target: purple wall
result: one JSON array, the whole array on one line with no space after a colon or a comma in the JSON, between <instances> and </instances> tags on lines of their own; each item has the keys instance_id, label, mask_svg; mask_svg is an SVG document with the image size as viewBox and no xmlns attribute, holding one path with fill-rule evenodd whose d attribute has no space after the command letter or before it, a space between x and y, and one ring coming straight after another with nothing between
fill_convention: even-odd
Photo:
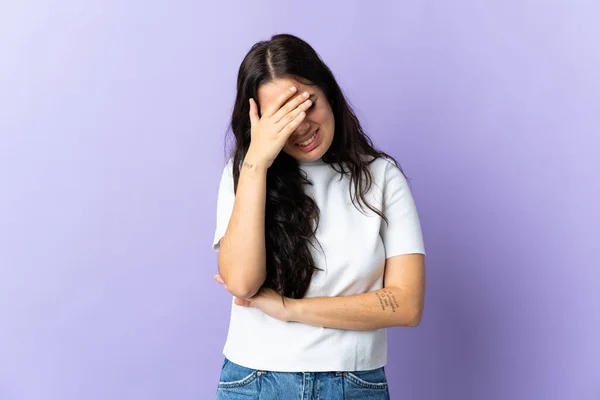
<instances>
[{"instance_id":1,"label":"purple wall","mask_svg":"<svg viewBox=\"0 0 600 400\"><path fill-rule=\"evenodd\" d=\"M534 399L600 399L599 156L600 136L600 5L595 1L518 1L388 2L385 10L356 0L339 9L328 2L224 2L209 7L198 1L36 1L1 2L0 13L0 400L185 400L214 398L228 322L229 296L210 279L216 268L216 254L211 251L218 181L223 163L223 137L232 105L237 67L251 44L276 32L294 32L309 41L331 66L377 145L397 156L412 181L428 248L428 279L425 317L420 328L390 330L389 376L393 399Z\"/></svg>"}]
</instances>

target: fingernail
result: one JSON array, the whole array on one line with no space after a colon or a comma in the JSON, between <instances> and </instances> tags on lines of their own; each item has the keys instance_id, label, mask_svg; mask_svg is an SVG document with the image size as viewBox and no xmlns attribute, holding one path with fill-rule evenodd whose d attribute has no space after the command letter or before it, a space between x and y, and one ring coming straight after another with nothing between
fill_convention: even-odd
<instances>
[{"instance_id":1,"label":"fingernail","mask_svg":"<svg viewBox=\"0 0 600 400\"><path fill-rule=\"evenodd\" d=\"M290 91L294 92L295 90L296 92L296 87L294 86L290 88Z\"/></svg>"}]
</instances>

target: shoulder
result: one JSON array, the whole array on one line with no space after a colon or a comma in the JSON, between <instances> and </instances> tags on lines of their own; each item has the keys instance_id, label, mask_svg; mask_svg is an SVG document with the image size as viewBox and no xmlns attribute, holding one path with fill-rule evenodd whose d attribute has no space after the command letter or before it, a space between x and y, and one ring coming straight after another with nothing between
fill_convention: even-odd
<instances>
[{"instance_id":1,"label":"shoulder","mask_svg":"<svg viewBox=\"0 0 600 400\"><path fill-rule=\"evenodd\" d=\"M370 160L369 168L372 174L374 180L382 183L386 183L392 180L399 180L405 182L407 181L402 171L393 159L386 157L381 157L375 158L371 157Z\"/></svg>"},{"instance_id":2,"label":"shoulder","mask_svg":"<svg viewBox=\"0 0 600 400\"><path fill-rule=\"evenodd\" d=\"M222 170L222 175L224 176L228 176L232 177L233 175L233 158L228 158Z\"/></svg>"},{"instance_id":3,"label":"shoulder","mask_svg":"<svg viewBox=\"0 0 600 400\"><path fill-rule=\"evenodd\" d=\"M220 187L223 188L229 188L230 191L233 186L234 182L233 173L233 161L232 159L228 159L228 160L225 164L222 169L220 181Z\"/></svg>"}]
</instances>

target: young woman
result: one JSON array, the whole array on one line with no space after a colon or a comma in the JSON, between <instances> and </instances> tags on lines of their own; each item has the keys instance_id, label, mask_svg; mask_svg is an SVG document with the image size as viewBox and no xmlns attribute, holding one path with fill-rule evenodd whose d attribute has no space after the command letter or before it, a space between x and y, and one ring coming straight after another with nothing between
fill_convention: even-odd
<instances>
[{"instance_id":1,"label":"young woman","mask_svg":"<svg viewBox=\"0 0 600 400\"><path fill-rule=\"evenodd\" d=\"M331 71L307 43L291 35L275 35L270 41L256 43L243 60L239 70L236 99L231 122L235 143L230 160L223 172L218 195L217 224L213 246L219 252L217 281L234 296L229 331L224 351L225 358L217 393L217 399L365 399L389 399L385 370L387 348L386 328L396 326L414 327L419 324L423 311L425 279L424 248L419 218L407 180L393 158L374 148L344 96Z\"/></svg>"}]
</instances>

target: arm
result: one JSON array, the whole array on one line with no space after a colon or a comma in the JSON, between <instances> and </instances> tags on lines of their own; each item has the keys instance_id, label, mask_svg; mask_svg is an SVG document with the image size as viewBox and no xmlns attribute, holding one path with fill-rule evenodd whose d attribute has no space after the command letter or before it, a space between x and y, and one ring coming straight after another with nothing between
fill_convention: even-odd
<instances>
[{"instance_id":1,"label":"arm","mask_svg":"<svg viewBox=\"0 0 600 400\"><path fill-rule=\"evenodd\" d=\"M424 254L408 254L392 257L386 260L383 289L372 292L357 295L337 297L323 297L303 299L286 299L286 307L288 315L288 320L329 328L363 330L370 330L396 326L403 326L416 327L421 321L424 306L425 274Z\"/></svg>"},{"instance_id":2,"label":"arm","mask_svg":"<svg viewBox=\"0 0 600 400\"><path fill-rule=\"evenodd\" d=\"M287 140L305 118L305 112L311 105L307 93L296 96L297 87L293 87L284 91L272 102L263 107L264 114L259 118L258 107L254 99L249 99L249 116L251 128L251 143L245 157L240 173L237 190L231 216L224 234L220 241L218 261L219 274L230 292L238 298L250 298L256 294L266 279L265 221L266 187L267 170L281 151Z\"/></svg>"},{"instance_id":3,"label":"arm","mask_svg":"<svg viewBox=\"0 0 600 400\"><path fill-rule=\"evenodd\" d=\"M228 289L234 296L242 298L252 297L259 289L265 280L266 276L265 234L264 230L267 168L245 161L241 169L235 201L231 217L224 236L220 242L220 248L218 256L218 269L222 278L227 284Z\"/></svg>"}]
</instances>

